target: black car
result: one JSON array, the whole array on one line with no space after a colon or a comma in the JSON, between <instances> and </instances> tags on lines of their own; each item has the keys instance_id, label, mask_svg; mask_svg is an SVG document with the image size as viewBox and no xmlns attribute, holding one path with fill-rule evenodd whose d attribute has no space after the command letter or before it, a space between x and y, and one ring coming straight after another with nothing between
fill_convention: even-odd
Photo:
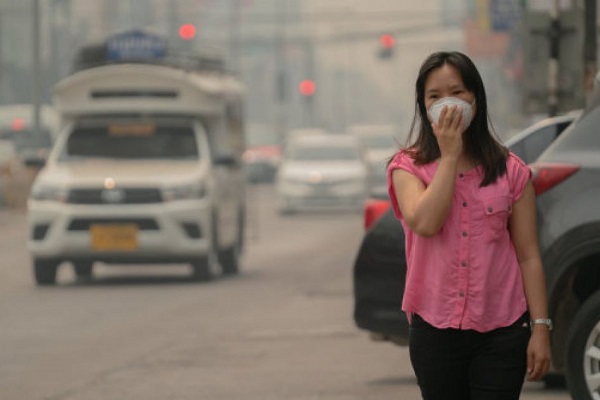
<instances>
[{"instance_id":1,"label":"black car","mask_svg":"<svg viewBox=\"0 0 600 400\"><path fill-rule=\"evenodd\" d=\"M29 104L14 104L8 105L0 106L0 139L12 141L18 156L25 164L33 166L39 166L44 162L52 147L57 130L58 117L53 107L46 105L42 105L40 109L40 124L39 129L34 130L32 117L33 111L33 106Z\"/></svg>"},{"instance_id":2,"label":"black car","mask_svg":"<svg viewBox=\"0 0 600 400\"><path fill-rule=\"evenodd\" d=\"M567 191L568 185L551 186L565 179L564 171L548 161L565 145L551 145L565 131L570 137L578 131L578 127L587 120L586 115L578 111L540 121L506 141L505 145L526 162L531 163L541 157L547 164L531 164L534 174L534 185L538 194L538 227L541 249L549 287L550 315L554 320L556 328L552 333L554 372L547 378L554 381L565 372L565 354L567 336L576 334L568 329L576 320L584 318L596 328L596 335L592 338L589 333L590 328L584 328L579 340L588 341L586 349L596 350L586 357L595 359L595 364L589 367L588 380L593 382L592 374L600 374L600 269L592 261L600 261L600 175L596 169L595 182L591 177L593 170L579 175L595 187L596 203L581 203L585 210L595 207L594 225L590 226L582 222L583 229L596 229L590 238L591 231L580 232L580 240L596 247L587 246L584 253L574 253L569 249L575 242L557 237L555 223L548 217L553 213L561 213L563 206L555 193ZM358 327L371 333L372 338L379 340L388 340L400 345L408 345L408 323L405 315L401 310L401 301L405 284L406 263L404 249L404 234L400 221L396 219L387 198L369 200L365 207L365 234L355 260L353 280L354 288L354 321ZM591 308L598 318L590 318L589 311L582 317L573 318L585 298L593 299L594 305L585 304L581 309ZM584 361L583 344L579 344L579 353L571 355L578 367L569 366L583 375L582 366ZM600 165L600 135L596 135L599 149L595 153L596 166ZM569 189L575 194L585 191L584 187ZM576 385L574 377L569 379L571 387ZM597 126L600 125L600 111L599 107ZM561 219L560 215L551 217L556 221ZM590 398L591 388L585 398Z\"/></svg>"}]
</instances>

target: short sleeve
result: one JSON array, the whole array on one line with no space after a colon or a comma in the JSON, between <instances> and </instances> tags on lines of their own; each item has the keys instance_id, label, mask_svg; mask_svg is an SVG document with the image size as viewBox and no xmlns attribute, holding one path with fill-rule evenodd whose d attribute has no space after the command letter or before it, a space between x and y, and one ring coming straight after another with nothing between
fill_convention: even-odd
<instances>
[{"instance_id":1,"label":"short sleeve","mask_svg":"<svg viewBox=\"0 0 600 400\"><path fill-rule=\"evenodd\" d=\"M392 159L388 165L387 170L387 178L388 192L392 207L396 218L401 219L402 217L400 209L398 203L394 187L392 176L393 171L397 169L402 169L412 174L415 174L414 167L414 161L406 151L407 150L400 150Z\"/></svg>"},{"instance_id":2,"label":"short sleeve","mask_svg":"<svg viewBox=\"0 0 600 400\"><path fill-rule=\"evenodd\" d=\"M507 174L511 193L513 198L513 202L516 202L521 196L529 180L531 179L532 175L531 169L516 155L510 151L507 161Z\"/></svg>"}]
</instances>

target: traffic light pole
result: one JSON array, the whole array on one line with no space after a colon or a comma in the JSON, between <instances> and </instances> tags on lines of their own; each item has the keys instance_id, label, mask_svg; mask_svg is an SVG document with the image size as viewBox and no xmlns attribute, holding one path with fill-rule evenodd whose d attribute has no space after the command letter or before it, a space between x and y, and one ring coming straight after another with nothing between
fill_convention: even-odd
<instances>
[{"instance_id":1,"label":"traffic light pole","mask_svg":"<svg viewBox=\"0 0 600 400\"><path fill-rule=\"evenodd\" d=\"M304 59L305 63L305 72L308 77L314 81L316 76L315 65L315 56L314 43L311 39L307 39L305 43L305 55ZM314 97L315 95L314 91L317 89L313 89L313 93L310 94L304 97L304 122L307 122L309 127L314 127L316 123L316 112L315 101Z\"/></svg>"},{"instance_id":2,"label":"traffic light pole","mask_svg":"<svg viewBox=\"0 0 600 400\"><path fill-rule=\"evenodd\" d=\"M548 115L551 117L557 115L558 111L558 89L559 67L559 55L560 43L561 29L559 17L559 0L554 0L553 6L551 12L551 23L549 31L550 51L550 56L548 64Z\"/></svg>"},{"instance_id":3,"label":"traffic light pole","mask_svg":"<svg viewBox=\"0 0 600 400\"><path fill-rule=\"evenodd\" d=\"M33 83L32 93L33 117L33 126L34 136L40 134L41 119L40 115L41 105L41 88L42 84L41 79L40 32L40 26L41 22L40 13L40 0L33 0L32 4L33 6L32 12L33 16L33 44L32 48L33 52L32 57L33 63L32 67Z\"/></svg>"},{"instance_id":4,"label":"traffic light pole","mask_svg":"<svg viewBox=\"0 0 600 400\"><path fill-rule=\"evenodd\" d=\"M597 7L596 0L585 0L584 7L584 24L585 28L584 39L584 56L585 58L584 63L585 67L584 78L584 89L586 96L588 99L594 87L594 83L597 72L597 27L596 23Z\"/></svg>"},{"instance_id":5,"label":"traffic light pole","mask_svg":"<svg viewBox=\"0 0 600 400\"><path fill-rule=\"evenodd\" d=\"M286 48L287 42L285 27L286 25L286 16L287 12L286 1L280 1L278 4L277 16L278 18L274 41L275 45L275 80L274 84L275 88L276 109L275 126L281 142L284 143L287 132L287 107L288 97L287 88L288 82L286 70L287 66Z\"/></svg>"},{"instance_id":6,"label":"traffic light pole","mask_svg":"<svg viewBox=\"0 0 600 400\"><path fill-rule=\"evenodd\" d=\"M241 54L240 56L241 49L240 41L241 15L241 0L231 0L230 5L229 37L229 47L231 59L231 64L232 68L237 74L241 74L242 67L241 64Z\"/></svg>"}]
</instances>

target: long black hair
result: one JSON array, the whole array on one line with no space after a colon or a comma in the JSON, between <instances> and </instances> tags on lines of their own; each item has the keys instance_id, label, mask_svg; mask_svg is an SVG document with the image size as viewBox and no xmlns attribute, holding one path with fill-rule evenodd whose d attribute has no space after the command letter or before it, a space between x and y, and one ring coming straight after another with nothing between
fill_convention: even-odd
<instances>
[{"instance_id":1,"label":"long black hair","mask_svg":"<svg viewBox=\"0 0 600 400\"><path fill-rule=\"evenodd\" d=\"M414 117L411 126L409 140L412 144L408 149L416 164L423 165L434 161L441 156L439 147L430 122L427 116L427 110L425 104L425 83L431 72L447 64L453 67L458 71L467 90L474 93L476 104L476 111L473 119L463 137L465 150L467 157L483 167L484 173L480 186L482 187L495 182L497 178L505 174L508 151L491 133L488 121L487 103L485 90L482 79L476 67L470 58L459 52L437 52L430 55L421 66L416 83L416 100ZM417 139L413 142L413 136L419 126Z\"/></svg>"}]
</instances>

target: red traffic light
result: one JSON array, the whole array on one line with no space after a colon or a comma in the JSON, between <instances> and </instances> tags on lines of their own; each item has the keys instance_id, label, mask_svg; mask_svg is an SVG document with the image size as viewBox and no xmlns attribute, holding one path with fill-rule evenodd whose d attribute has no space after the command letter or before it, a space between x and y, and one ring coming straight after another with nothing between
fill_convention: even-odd
<instances>
[{"instance_id":1,"label":"red traffic light","mask_svg":"<svg viewBox=\"0 0 600 400\"><path fill-rule=\"evenodd\" d=\"M20 131L24 129L25 129L26 123L24 119L20 118L14 118L11 124L11 129L14 131Z\"/></svg>"},{"instance_id":2,"label":"red traffic light","mask_svg":"<svg viewBox=\"0 0 600 400\"><path fill-rule=\"evenodd\" d=\"M187 23L189 24L184 24L180 26L179 30L179 34L180 38L186 40L190 40L194 38L196 34L196 27L192 24Z\"/></svg>"},{"instance_id":3,"label":"red traffic light","mask_svg":"<svg viewBox=\"0 0 600 400\"><path fill-rule=\"evenodd\" d=\"M300 94L304 96L313 96L316 91L316 85L314 81L306 79L306 80L301 81L298 87Z\"/></svg>"},{"instance_id":4,"label":"red traffic light","mask_svg":"<svg viewBox=\"0 0 600 400\"><path fill-rule=\"evenodd\" d=\"M381 46L387 49L394 47L395 43L395 39L393 35L389 34L382 34L380 37L380 42Z\"/></svg>"}]
</instances>

